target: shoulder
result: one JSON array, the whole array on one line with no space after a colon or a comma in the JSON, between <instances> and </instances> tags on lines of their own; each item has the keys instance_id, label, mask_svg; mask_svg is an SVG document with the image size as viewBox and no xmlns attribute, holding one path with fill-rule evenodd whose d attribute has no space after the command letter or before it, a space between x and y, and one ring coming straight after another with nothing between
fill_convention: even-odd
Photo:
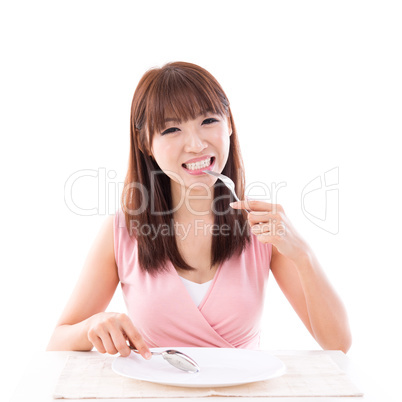
<instances>
[{"instance_id":1,"label":"shoulder","mask_svg":"<svg viewBox=\"0 0 402 402\"><path fill-rule=\"evenodd\" d=\"M120 209L119 208L113 216L112 214L113 220L113 227L116 229L126 227L125 219L125 215L123 211Z\"/></svg>"},{"instance_id":2,"label":"shoulder","mask_svg":"<svg viewBox=\"0 0 402 402\"><path fill-rule=\"evenodd\" d=\"M256 252L264 253L265 254L269 254L270 259L272 255L273 248L271 243L264 243L258 240L258 236L252 233L251 232L250 238L251 236L250 244Z\"/></svg>"},{"instance_id":3,"label":"shoulder","mask_svg":"<svg viewBox=\"0 0 402 402\"><path fill-rule=\"evenodd\" d=\"M107 235L109 238L114 235L113 234L116 216L115 218L115 214L112 215L108 215L103 221L100 228L99 233L100 234Z\"/></svg>"},{"instance_id":4,"label":"shoulder","mask_svg":"<svg viewBox=\"0 0 402 402\"><path fill-rule=\"evenodd\" d=\"M114 227L115 215L108 215L102 223L97 236L95 240L95 247L98 251L102 251L104 253L112 253L114 249Z\"/></svg>"},{"instance_id":5,"label":"shoulder","mask_svg":"<svg viewBox=\"0 0 402 402\"><path fill-rule=\"evenodd\" d=\"M244 249L242 254L247 258L251 258L262 264L264 266L269 265L271 260L272 254L272 244L268 243L263 243L258 240L257 236L252 233L250 235L250 240L245 249Z\"/></svg>"},{"instance_id":6,"label":"shoulder","mask_svg":"<svg viewBox=\"0 0 402 402\"><path fill-rule=\"evenodd\" d=\"M98 274L100 274L104 277L115 282L117 275L116 264L114 255L113 224L114 216L108 216L103 220L90 249L85 262L83 272L84 270L84 277L93 281L93 277Z\"/></svg>"},{"instance_id":7,"label":"shoulder","mask_svg":"<svg viewBox=\"0 0 402 402\"><path fill-rule=\"evenodd\" d=\"M114 251L116 262L118 266L124 265L124 262L129 258L130 260L136 256L137 252L137 241L135 236L130 236L130 229L132 232L133 227L127 229L126 217L123 211L120 208L113 217L111 230L113 235L113 239ZM131 222L128 224L131 225Z\"/></svg>"}]
</instances>

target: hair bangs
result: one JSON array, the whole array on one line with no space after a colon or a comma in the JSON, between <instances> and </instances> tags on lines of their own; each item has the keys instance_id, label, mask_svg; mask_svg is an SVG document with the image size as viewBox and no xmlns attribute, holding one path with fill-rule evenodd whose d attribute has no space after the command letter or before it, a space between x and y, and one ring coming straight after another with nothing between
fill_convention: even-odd
<instances>
[{"instance_id":1,"label":"hair bangs","mask_svg":"<svg viewBox=\"0 0 402 402\"><path fill-rule=\"evenodd\" d=\"M212 113L223 115L228 115L229 102L218 84L212 82L204 77L197 71L185 71L175 68L167 68L162 70L160 75L150 91L146 108L146 122L151 139L155 132L161 132L166 126L166 119L173 119L179 122L183 122L194 119L203 114Z\"/></svg>"}]
</instances>

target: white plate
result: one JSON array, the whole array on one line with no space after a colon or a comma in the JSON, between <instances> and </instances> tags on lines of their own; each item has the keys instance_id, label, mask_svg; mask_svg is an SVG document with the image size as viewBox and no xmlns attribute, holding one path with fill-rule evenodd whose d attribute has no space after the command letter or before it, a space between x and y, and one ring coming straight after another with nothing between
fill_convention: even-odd
<instances>
[{"instance_id":1,"label":"white plate","mask_svg":"<svg viewBox=\"0 0 402 402\"><path fill-rule=\"evenodd\" d=\"M117 357L112 364L112 368L117 374L139 380L147 381L156 383L186 387L214 387L230 386L265 380L280 376L285 373L285 365L277 358L268 352L255 350L223 348L204 348L176 347L171 349L178 350L188 355L196 361L200 368L200 372L194 374L182 371L172 366L160 356L156 355L149 360L145 360L142 356L132 352L129 357ZM170 348L153 348L152 351L162 351Z\"/></svg>"}]
</instances>

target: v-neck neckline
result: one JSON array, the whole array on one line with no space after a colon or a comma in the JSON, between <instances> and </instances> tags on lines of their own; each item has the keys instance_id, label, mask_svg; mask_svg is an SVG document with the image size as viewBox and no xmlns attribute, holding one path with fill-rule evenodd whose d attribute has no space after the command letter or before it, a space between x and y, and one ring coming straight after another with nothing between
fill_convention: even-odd
<instances>
[{"instance_id":1,"label":"v-neck neckline","mask_svg":"<svg viewBox=\"0 0 402 402\"><path fill-rule=\"evenodd\" d=\"M173 264L171 262L171 266L174 271L175 272L177 281L179 282L181 287L183 291L187 296L187 297L192 304L197 310L201 311L208 299L214 288L221 271L223 263L225 262L221 262L218 267L208 289L201 302L198 306L196 305L184 284L180 278L181 278L179 274Z\"/></svg>"},{"instance_id":2,"label":"v-neck neckline","mask_svg":"<svg viewBox=\"0 0 402 402\"><path fill-rule=\"evenodd\" d=\"M180 279L185 281L191 284L191 285L195 285L197 287L201 287L207 284L209 284L210 285L213 281L214 278L212 278L212 279L202 283L198 283L190 280L179 275L179 277ZM215 273L216 275L216 272Z\"/></svg>"}]
</instances>

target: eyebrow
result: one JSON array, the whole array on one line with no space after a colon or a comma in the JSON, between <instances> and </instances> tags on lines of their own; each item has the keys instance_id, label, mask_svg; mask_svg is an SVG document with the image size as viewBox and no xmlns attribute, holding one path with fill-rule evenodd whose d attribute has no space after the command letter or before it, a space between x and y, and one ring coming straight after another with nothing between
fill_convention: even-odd
<instances>
[{"instance_id":1,"label":"eyebrow","mask_svg":"<svg viewBox=\"0 0 402 402\"><path fill-rule=\"evenodd\" d=\"M165 123L170 122L175 122L179 123L182 121L175 119L177 118L166 118L164 121Z\"/></svg>"},{"instance_id":2,"label":"eyebrow","mask_svg":"<svg viewBox=\"0 0 402 402\"><path fill-rule=\"evenodd\" d=\"M180 122L182 121L175 118L169 117L164 119L164 123L171 122L182 123ZM215 113L211 110L208 110L203 113L201 113L195 117L197 118L201 116L203 116L209 113Z\"/></svg>"}]
</instances>

